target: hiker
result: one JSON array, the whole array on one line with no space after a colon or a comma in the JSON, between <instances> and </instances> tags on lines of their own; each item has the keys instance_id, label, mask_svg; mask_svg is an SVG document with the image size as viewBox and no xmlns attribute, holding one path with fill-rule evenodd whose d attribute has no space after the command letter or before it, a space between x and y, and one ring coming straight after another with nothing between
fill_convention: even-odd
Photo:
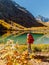
<instances>
[{"instance_id":1,"label":"hiker","mask_svg":"<svg viewBox=\"0 0 49 65\"><path fill-rule=\"evenodd\" d=\"M34 40L33 35L32 37L31 33L28 33L27 35L27 39L28 51L30 54L32 52L31 48L31 44L33 44Z\"/></svg>"}]
</instances>

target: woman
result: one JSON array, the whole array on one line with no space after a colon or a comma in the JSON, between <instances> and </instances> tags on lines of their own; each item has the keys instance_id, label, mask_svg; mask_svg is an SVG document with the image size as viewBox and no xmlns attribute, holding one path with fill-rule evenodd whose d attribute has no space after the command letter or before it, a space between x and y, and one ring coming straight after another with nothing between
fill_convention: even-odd
<instances>
[{"instance_id":1,"label":"woman","mask_svg":"<svg viewBox=\"0 0 49 65\"><path fill-rule=\"evenodd\" d=\"M28 51L30 54L32 52L31 48L31 44L33 44L34 40L33 35L32 37L31 33L28 33L27 35L27 39Z\"/></svg>"}]
</instances>

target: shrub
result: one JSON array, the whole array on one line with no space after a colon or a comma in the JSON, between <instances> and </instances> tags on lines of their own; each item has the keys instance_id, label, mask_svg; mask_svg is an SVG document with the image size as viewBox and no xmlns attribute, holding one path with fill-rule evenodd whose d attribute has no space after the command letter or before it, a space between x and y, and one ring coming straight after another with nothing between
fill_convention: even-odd
<instances>
[{"instance_id":1,"label":"shrub","mask_svg":"<svg viewBox=\"0 0 49 65\"><path fill-rule=\"evenodd\" d=\"M41 52L42 51L41 48L37 47L34 47L33 50L33 52Z\"/></svg>"}]
</instances>

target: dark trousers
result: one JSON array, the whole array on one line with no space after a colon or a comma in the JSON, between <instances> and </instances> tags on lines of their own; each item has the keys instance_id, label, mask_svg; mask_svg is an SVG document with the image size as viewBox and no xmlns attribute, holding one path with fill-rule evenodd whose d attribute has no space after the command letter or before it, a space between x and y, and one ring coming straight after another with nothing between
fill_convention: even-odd
<instances>
[{"instance_id":1,"label":"dark trousers","mask_svg":"<svg viewBox=\"0 0 49 65\"><path fill-rule=\"evenodd\" d=\"M28 52L31 53L32 52L31 48L31 44L28 43L27 46L28 44Z\"/></svg>"}]
</instances>

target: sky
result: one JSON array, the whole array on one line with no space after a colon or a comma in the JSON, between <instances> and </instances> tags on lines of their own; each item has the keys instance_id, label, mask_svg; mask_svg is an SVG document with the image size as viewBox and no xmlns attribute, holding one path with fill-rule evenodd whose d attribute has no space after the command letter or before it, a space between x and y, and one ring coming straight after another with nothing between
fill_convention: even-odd
<instances>
[{"instance_id":1,"label":"sky","mask_svg":"<svg viewBox=\"0 0 49 65\"><path fill-rule=\"evenodd\" d=\"M40 15L46 17L48 17L49 19L49 0L13 0L21 6L25 8L36 17L36 16Z\"/></svg>"}]
</instances>

